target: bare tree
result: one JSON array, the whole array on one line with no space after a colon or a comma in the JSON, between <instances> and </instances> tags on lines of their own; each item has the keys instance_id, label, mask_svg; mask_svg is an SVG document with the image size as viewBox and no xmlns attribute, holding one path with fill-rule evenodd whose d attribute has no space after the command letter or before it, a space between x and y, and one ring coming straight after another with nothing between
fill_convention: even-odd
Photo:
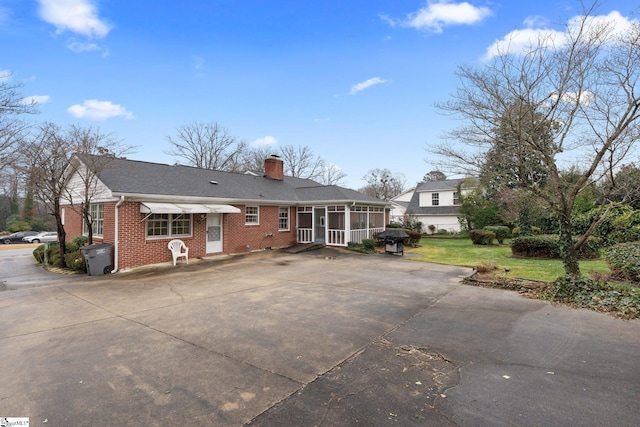
<instances>
[{"instance_id":1,"label":"bare tree","mask_svg":"<svg viewBox=\"0 0 640 427\"><path fill-rule=\"evenodd\" d=\"M583 14L568 21L563 37L542 36L525 52L511 52L505 47L489 62L478 67L462 66L458 69L459 85L451 100L438 105L439 109L463 120L465 124L448 134L451 138L467 145L472 151L465 151L447 143L432 150L452 163L477 171L477 159L481 159L497 144L503 143L498 137L498 130L507 126L512 143L539 159L546 171L545 185L517 174L519 185L546 201L560 221L560 238L566 275L580 275L577 252L607 213L611 205L603 202L600 213L585 234L574 240L571 215L577 196L594 182L607 175L614 184L615 170L632 150L640 134L640 22L634 21L623 31L604 19L595 19L596 2L590 7L584 7ZM562 170L573 162L580 165L581 175L575 180L562 180ZM539 137L550 124L554 125L552 140L542 143ZM515 157L515 168L527 166ZM608 197L610 188L605 190L605 201Z\"/></svg>"},{"instance_id":2,"label":"bare tree","mask_svg":"<svg viewBox=\"0 0 640 427\"><path fill-rule=\"evenodd\" d=\"M22 84L11 82L12 73L0 70L0 116L11 115L29 114L37 112L35 100L26 101L20 91Z\"/></svg>"},{"instance_id":3,"label":"bare tree","mask_svg":"<svg viewBox=\"0 0 640 427\"><path fill-rule=\"evenodd\" d=\"M256 146L248 148L243 155L239 172L245 172L249 171L258 172L264 172L264 163L265 159L272 155L279 155L279 150L265 145Z\"/></svg>"},{"instance_id":4,"label":"bare tree","mask_svg":"<svg viewBox=\"0 0 640 427\"><path fill-rule=\"evenodd\" d=\"M301 178L316 180L320 179L323 174L323 170L325 163L320 157L314 154L308 146L301 146L295 147L291 145L285 145L279 149L279 154L284 163L285 175Z\"/></svg>"},{"instance_id":5,"label":"bare tree","mask_svg":"<svg viewBox=\"0 0 640 427\"><path fill-rule=\"evenodd\" d=\"M332 163L326 163L323 168L323 171L321 176L317 178L318 182L324 185L342 185L344 179L348 175L340 169L336 164Z\"/></svg>"},{"instance_id":6,"label":"bare tree","mask_svg":"<svg viewBox=\"0 0 640 427\"><path fill-rule=\"evenodd\" d=\"M367 182L366 186L359 189L359 191L370 196L378 198L387 201L396 196L402 193L406 190L406 178L402 173L394 174L388 169L383 169L377 168L369 171L362 179Z\"/></svg>"},{"instance_id":7,"label":"bare tree","mask_svg":"<svg viewBox=\"0 0 640 427\"><path fill-rule=\"evenodd\" d=\"M438 170L433 170L424 175L423 180L425 182L427 182L442 181L447 179L446 175L442 172Z\"/></svg>"},{"instance_id":8,"label":"bare tree","mask_svg":"<svg viewBox=\"0 0 640 427\"><path fill-rule=\"evenodd\" d=\"M55 220L60 246L60 267L64 269L66 248L65 244L66 236L61 214L61 200L65 192L68 176L66 169L73 151L63 131L55 124L48 122L40 125L36 132L26 142L21 150L27 163L22 166L34 184L33 188L37 198L45 204L49 213Z\"/></svg>"},{"instance_id":9,"label":"bare tree","mask_svg":"<svg viewBox=\"0 0 640 427\"><path fill-rule=\"evenodd\" d=\"M25 101L23 96L19 90L23 85L19 83L11 83L12 73L0 70L0 170L4 170L8 166L10 166L15 158L16 152L15 148L29 125L16 118L21 115L28 114L37 113L36 105L35 101Z\"/></svg>"},{"instance_id":10,"label":"bare tree","mask_svg":"<svg viewBox=\"0 0 640 427\"><path fill-rule=\"evenodd\" d=\"M66 141L76 154L76 158L70 159L66 172L70 180L63 196L71 202L71 207L81 215L87 227L88 243L93 245L94 222L95 218L92 209L92 203L101 190L98 185L100 173L105 170L114 159L130 153L134 147L125 145L111 134L103 134L99 128L90 127L84 128L72 125L65 133Z\"/></svg>"},{"instance_id":11,"label":"bare tree","mask_svg":"<svg viewBox=\"0 0 640 427\"><path fill-rule=\"evenodd\" d=\"M239 141L224 128L214 122L204 123L194 122L190 124L180 126L175 137L168 136L167 140L173 149L164 152L175 157L187 165L208 169L233 172L239 172L241 167L243 156L247 148L246 143Z\"/></svg>"}]
</instances>

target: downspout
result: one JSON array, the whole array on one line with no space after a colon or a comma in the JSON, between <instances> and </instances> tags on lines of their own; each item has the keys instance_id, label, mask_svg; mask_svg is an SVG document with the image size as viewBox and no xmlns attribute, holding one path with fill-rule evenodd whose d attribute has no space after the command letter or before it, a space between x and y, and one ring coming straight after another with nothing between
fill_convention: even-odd
<instances>
[{"instance_id":1,"label":"downspout","mask_svg":"<svg viewBox=\"0 0 640 427\"><path fill-rule=\"evenodd\" d=\"M112 275L118 271L118 260L119 252L118 248L119 238L119 208L125 200L125 196L121 195L119 200L115 206L115 231L114 254L114 268L111 272Z\"/></svg>"}]
</instances>

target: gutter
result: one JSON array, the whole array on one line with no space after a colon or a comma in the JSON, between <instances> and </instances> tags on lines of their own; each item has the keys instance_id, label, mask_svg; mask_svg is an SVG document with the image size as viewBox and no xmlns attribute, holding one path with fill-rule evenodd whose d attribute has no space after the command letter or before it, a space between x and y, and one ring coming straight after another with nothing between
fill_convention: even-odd
<instances>
[{"instance_id":1,"label":"gutter","mask_svg":"<svg viewBox=\"0 0 640 427\"><path fill-rule=\"evenodd\" d=\"M111 272L112 275L118 271L118 259L119 253L118 249L119 237L119 208L125 200L125 196L121 195L119 200L115 206L115 231L114 254L114 268Z\"/></svg>"}]
</instances>

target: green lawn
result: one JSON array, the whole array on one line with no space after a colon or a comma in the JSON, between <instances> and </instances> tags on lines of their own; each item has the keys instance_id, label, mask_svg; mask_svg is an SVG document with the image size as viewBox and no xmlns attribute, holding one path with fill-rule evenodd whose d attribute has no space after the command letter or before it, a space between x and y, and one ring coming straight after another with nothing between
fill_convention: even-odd
<instances>
[{"instance_id":1,"label":"green lawn","mask_svg":"<svg viewBox=\"0 0 640 427\"><path fill-rule=\"evenodd\" d=\"M487 246L473 245L470 239L422 238L418 248L405 247L405 254L413 254L412 260L470 267L475 267L485 263L493 263L501 269L509 268L508 277L512 277L550 281L564 275L564 269L560 260L544 260L511 258L511 249L508 243L497 246ZM591 271L609 273L609 269L604 259L590 261L580 261L580 268L583 274L587 274Z\"/></svg>"}]
</instances>

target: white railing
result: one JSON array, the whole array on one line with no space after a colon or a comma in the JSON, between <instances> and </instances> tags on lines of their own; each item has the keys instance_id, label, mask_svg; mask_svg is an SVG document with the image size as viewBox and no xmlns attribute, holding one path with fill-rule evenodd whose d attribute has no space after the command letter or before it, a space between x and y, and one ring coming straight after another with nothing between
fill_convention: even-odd
<instances>
[{"instance_id":1,"label":"white railing","mask_svg":"<svg viewBox=\"0 0 640 427\"><path fill-rule=\"evenodd\" d=\"M328 232L328 240L327 244L332 245L339 245L346 246L345 237L346 237L345 232L345 230L335 229L329 229Z\"/></svg>"},{"instance_id":2,"label":"white railing","mask_svg":"<svg viewBox=\"0 0 640 427\"><path fill-rule=\"evenodd\" d=\"M298 233L297 239L299 243L313 243L314 239L313 238L313 229L309 228L299 228L298 231L297 235Z\"/></svg>"},{"instance_id":3,"label":"white railing","mask_svg":"<svg viewBox=\"0 0 640 427\"><path fill-rule=\"evenodd\" d=\"M363 239L369 239L373 238L374 234L384 231L384 227L380 228L360 229L355 230L351 230L351 237L350 242L361 243Z\"/></svg>"}]
</instances>

